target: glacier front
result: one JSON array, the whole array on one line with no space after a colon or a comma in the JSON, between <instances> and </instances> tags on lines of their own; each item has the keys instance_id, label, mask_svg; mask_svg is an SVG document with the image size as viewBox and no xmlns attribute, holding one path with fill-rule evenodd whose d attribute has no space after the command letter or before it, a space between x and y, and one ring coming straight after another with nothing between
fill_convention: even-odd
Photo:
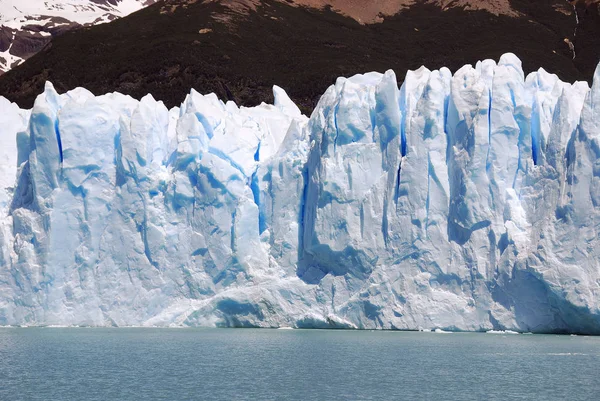
<instances>
[{"instance_id":1,"label":"glacier front","mask_svg":"<svg viewBox=\"0 0 600 401\"><path fill-rule=\"evenodd\" d=\"M465 66L452 75L449 69L408 71L400 89L393 71L341 78L325 92L311 117L304 117L282 88L274 87L274 104L247 108L192 90L180 107L169 110L149 95L139 101L118 93L96 96L81 88L59 95L49 83L29 111L0 98L0 325L159 326L197 326L463 330L474 331L503 330L600 334L600 65L591 88L584 82L568 84L541 69L525 77L518 57L505 53L498 62L488 60Z\"/></svg>"}]
</instances>

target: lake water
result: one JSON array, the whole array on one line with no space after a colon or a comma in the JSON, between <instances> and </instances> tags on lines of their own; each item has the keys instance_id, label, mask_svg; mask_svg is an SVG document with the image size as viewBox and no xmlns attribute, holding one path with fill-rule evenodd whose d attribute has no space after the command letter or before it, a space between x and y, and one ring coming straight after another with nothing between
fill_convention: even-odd
<instances>
[{"instance_id":1,"label":"lake water","mask_svg":"<svg viewBox=\"0 0 600 401\"><path fill-rule=\"evenodd\" d=\"M0 400L335 400L412 400L419 399L450 400L563 399L600 400L600 337L538 335L511 335L464 333L443 334L398 332L279 330L225 329L109 329L1 328L0 333Z\"/></svg>"}]
</instances>

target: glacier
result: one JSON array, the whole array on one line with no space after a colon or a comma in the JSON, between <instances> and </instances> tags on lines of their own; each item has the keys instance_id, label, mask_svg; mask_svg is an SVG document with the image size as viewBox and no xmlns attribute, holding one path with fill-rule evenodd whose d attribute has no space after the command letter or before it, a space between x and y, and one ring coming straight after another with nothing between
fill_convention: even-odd
<instances>
[{"instance_id":1,"label":"glacier","mask_svg":"<svg viewBox=\"0 0 600 401\"><path fill-rule=\"evenodd\" d=\"M542 69L525 76L519 58L507 53L497 62L488 59L452 72L446 68L409 71L399 89L394 71L341 78L325 92L310 118L303 115L283 89L274 86L274 104L248 108L191 90L181 107L169 109L149 95L139 101L118 93L96 96L81 87L60 96L49 82L31 110L22 110L0 96L0 325L272 327L583 333L600 334L600 65L591 88L584 82L568 84Z\"/></svg>"}]
</instances>

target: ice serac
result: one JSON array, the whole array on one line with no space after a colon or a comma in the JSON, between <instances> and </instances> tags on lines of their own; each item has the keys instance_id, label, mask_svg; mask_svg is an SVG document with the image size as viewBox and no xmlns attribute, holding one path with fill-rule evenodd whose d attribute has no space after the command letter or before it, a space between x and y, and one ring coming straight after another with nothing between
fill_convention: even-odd
<instances>
[{"instance_id":1,"label":"ice serac","mask_svg":"<svg viewBox=\"0 0 600 401\"><path fill-rule=\"evenodd\" d=\"M568 84L542 69L525 77L518 57L506 53L498 62L487 60L463 67L453 74L447 69L408 71L399 89L394 71L341 78L326 91L310 118L304 117L282 88L274 87L274 104L247 108L192 90L179 108L169 109L149 95L139 101L117 93L96 97L82 88L59 95L49 83L28 112L0 98L0 325L179 326L418 329L600 333L600 67L591 88L585 83Z\"/></svg>"}]
</instances>

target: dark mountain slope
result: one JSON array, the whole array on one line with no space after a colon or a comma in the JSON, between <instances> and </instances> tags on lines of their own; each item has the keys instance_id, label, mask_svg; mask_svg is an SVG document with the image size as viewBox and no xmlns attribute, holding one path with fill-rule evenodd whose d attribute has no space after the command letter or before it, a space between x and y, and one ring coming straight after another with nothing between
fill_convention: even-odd
<instances>
[{"instance_id":1,"label":"dark mountain slope","mask_svg":"<svg viewBox=\"0 0 600 401\"><path fill-rule=\"evenodd\" d=\"M0 77L0 94L24 107L31 107L35 96L42 91L44 81L51 80L60 92L82 85L97 94L118 91L138 97L151 93L171 106L178 105L192 87L203 93L216 92L221 98L235 100L238 104L251 105L271 100L271 85L283 86L305 112L309 112L326 88L338 77L371 71L395 70L400 81L408 69L415 69L422 65L432 68L447 66L453 70L486 57L497 59L504 52L512 51L522 59L526 72L542 67L568 81L591 79L596 64L600 58L600 21L597 5L578 4L579 26L574 38L576 19L567 2L554 0L527 1L515 0L510 3L520 16L495 15L485 11L466 11L460 7L443 10L435 5L420 2L381 23L364 25L332 11L295 7L273 0L264 0L254 9L242 13L215 1L170 0L161 2L114 22L69 33L55 39L42 51L20 66ZM575 60L565 38L575 44L576 56Z\"/></svg>"}]
</instances>

